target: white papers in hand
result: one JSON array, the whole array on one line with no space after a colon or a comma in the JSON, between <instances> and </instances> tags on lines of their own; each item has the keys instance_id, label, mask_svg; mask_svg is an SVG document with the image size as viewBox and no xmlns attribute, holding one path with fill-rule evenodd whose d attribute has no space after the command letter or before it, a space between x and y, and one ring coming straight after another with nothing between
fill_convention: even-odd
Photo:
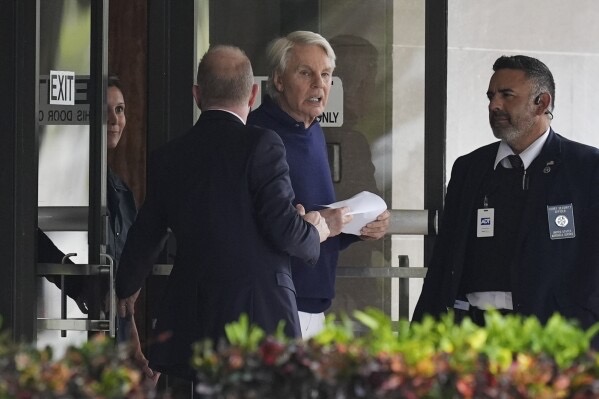
<instances>
[{"instance_id":1,"label":"white papers in hand","mask_svg":"<svg viewBox=\"0 0 599 399\"><path fill-rule=\"evenodd\" d=\"M343 227L342 232L348 234L361 235L360 231L366 224L375 220L377 216L386 210L387 206L384 200L379 196L373 193L367 191L363 191L350 198L324 206L331 208L340 208L346 206L350 208L350 212L348 214L353 215L353 219Z\"/></svg>"}]
</instances>

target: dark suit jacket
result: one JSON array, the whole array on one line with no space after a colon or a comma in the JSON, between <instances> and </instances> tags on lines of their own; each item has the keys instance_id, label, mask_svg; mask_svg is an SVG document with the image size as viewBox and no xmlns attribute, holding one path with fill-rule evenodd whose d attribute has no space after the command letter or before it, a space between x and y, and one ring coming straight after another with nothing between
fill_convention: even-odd
<instances>
[{"instance_id":1,"label":"dark suit jacket","mask_svg":"<svg viewBox=\"0 0 599 399\"><path fill-rule=\"evenodd\" d=\"M599 319L599 150L564 138L551 130L542 150L527 172L530 177L529 191L510 268L506 273L510 273L514 310L520 314L537 316L541 321L545 321L556 311L568 317L577 319L585 328ZM456 159L447 191L443 219L421 296L415 309L414 320L419 320L426 314L438 315L452 308L457 295L464 264L468 235L475 221L476 209L479 205L474 203L486 175L492 169L499 144L499 141ZM573 204L576 238L550 240L547 206Z\"/></svg>"},{"instance_id":2,"label":"dark suit jacket","mask_svg":"<svg viewBox=\"0 0 599 399\"><path fill-rule=\"evenodd\" d=\"M167 373L188 377L191 343L204 338L218 339L223 337L225 324L236 321L242 313L248 313L251 323L256 323L269 333L274 332L280 320L285 321L285 331L289 336L300 337L294 286L291 278L290 256L298 257L312 264L318 260L320 244L317 230L299 216L292 204L294 196L290 182L283 143L274 131L246 126L236 117L225 111L205 111L188 133L156 151L150 159L146 199L129 234L116 278L116 293L119 298L129 297L140 287L155 262L157 251L167 229L172 229L177 242L177 252L162 308L159 313L157 330L169 339L150 348L150 366Z\"/></svg>"}]
</instances>

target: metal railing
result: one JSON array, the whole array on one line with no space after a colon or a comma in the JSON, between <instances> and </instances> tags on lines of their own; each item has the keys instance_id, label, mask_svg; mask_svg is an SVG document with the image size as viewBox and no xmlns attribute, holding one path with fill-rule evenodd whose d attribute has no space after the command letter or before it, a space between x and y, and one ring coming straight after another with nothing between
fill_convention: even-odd
<instances>
[{"instance_id":1,"label":"metal railing","mask_svg":"<svg viewBox=\"0 0 599 399\"><path fill-rule=\"evenodd\" d=\"M400 278L401 303L407 304L408 280L414 278L425 278L428 269L424 267L410 267L408 257L404 255L399 255L399 267L337 267L337 276L341 278ZM108 331L113 338L116 334L115 327L115 320L116 310L114 294L110 295L110 307L108 320L92 320L85 318L66 318L66 293L61 288L61 319L38 318L38 328L52 330L61 330L64 337L67 330L78 331ZM397 234L404 235L434 235L437 231L437 211L423 210L390 210L391 215L388 231L389 235ZM44 230L51 231L86 231L88 226L88 207L39 207L39 227ZM37 264L37 276L61 276L61 283L64 288L64 276L108 276L110 281L110 292L113 293L114 277L114 262L110 256L102 253L101 257L107 260L109 264L64 264L67 258L76 254L67 254L61 264L41 263ZM172 270L173 264L157 264L153 266L152 275L157 276L169 276ZM407 313L407 308L399 311Z\"/></svg>"}]
</instances>

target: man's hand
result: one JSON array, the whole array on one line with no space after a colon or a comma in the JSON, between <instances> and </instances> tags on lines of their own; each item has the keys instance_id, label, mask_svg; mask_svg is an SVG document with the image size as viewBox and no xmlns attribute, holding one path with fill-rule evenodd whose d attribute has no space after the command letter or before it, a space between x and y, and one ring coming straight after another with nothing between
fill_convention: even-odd
<instances>
[{"instance_id":1,"label":"man's hand","mask_svg":"<svg viewBox=\"0 0 599 399\"><path fill-rule=\"evenodd\" d=\"M306 213L304 207L300 204L295 205L299 215L303 217L305 221L315 226L319 234L320 242L324 241L330 236L330 231L326 221L319 212L313 211Z\"/></svg>"},{"instance_id":2,"label":"man's hand","mask_svg":"<svg viewBox=\"0 0 599 399\"><path fill-rule=\"evenodd\" d=\"M330 236L332 237L340 234L342 229L344 225L348 223L353 219L353 215L346 214L350 211L350 207L342 207L340 208L326 208L319 211L320 215L325 219L328 226L330 230Z\"/></svg>"},{"instance_id":3,"label":"man's hand","mask_svg":"<svg viewBox=\"0 0 599 399\"><path fill-rule=\"evenodd\" d=\"M134 294L127 298L119 299L117 305L117 312L119 317L123 318L129 315L134 315L135 311L135 307L134 307L136 300L139 295L141 288L134 293Z\"/></svg>"},{"instance_id":4,"label":"man's hand","mask_svg":"<svg viewBox=\"0 0 599 399\"><path fill-rule=\"evenodd\" d=\"M361 234L360 238L363 240L377 240L383 237L386 233L388 229L389 224L390 212L386 210L378 216L374 221L367 224L362 228L360 232Z\"/></svg>"}]
</instances>

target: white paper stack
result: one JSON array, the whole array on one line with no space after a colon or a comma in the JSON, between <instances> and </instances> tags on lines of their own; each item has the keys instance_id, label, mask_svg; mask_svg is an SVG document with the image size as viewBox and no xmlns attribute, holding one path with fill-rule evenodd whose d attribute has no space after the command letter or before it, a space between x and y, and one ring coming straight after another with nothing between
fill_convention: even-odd
<instances>
[{"instance_id":1,"label":"white paper stack","mask_svg":"<svg viewBox=\"0 0 599 399\"><path fill-rule=\"evenodd\" d=\"M324 206L331 208L340 208L346 206L350 208L350 212L348 214L353 215L353 220L343 227L342 232L348 234L361 235L360 231L366 224L375 220L377 216L386 210L387 206L384 200L379 196L373 193L367 191L363 191L350 198Z\"/></svg>"}]
</instances>

